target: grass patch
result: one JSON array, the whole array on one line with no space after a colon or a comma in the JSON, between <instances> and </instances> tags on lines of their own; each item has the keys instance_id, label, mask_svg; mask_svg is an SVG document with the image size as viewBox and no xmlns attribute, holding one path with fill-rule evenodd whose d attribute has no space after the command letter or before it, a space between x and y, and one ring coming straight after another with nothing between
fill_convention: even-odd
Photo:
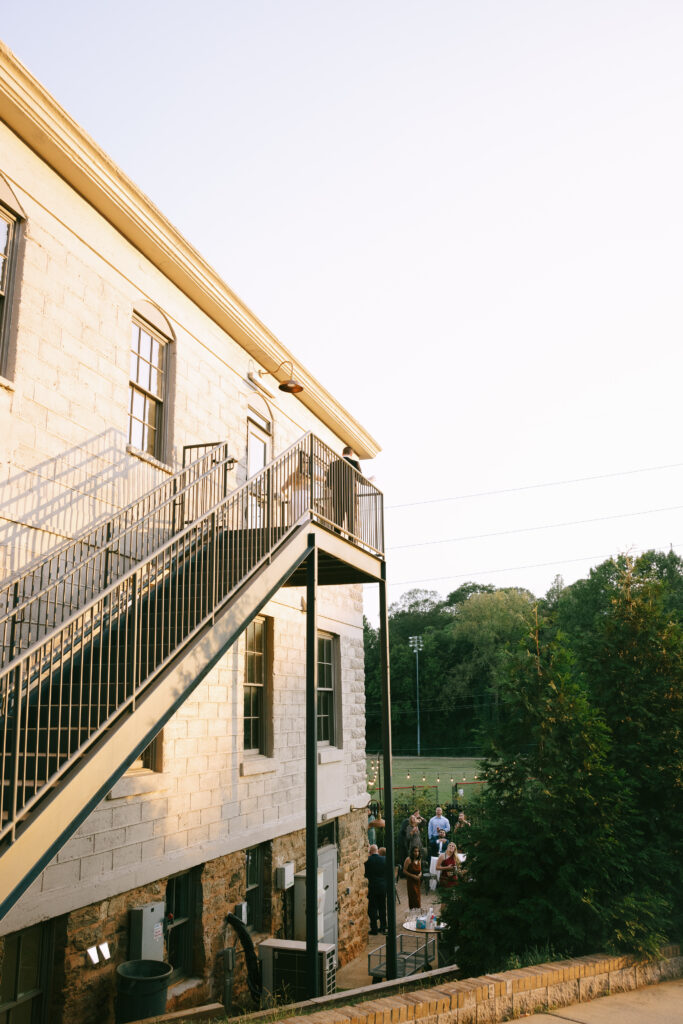
<instances>
[{"instance_id":1,"label":"grass patch","mask_svg":"<svg viewBox=\"0 0 683 1024\"><path fill-rule=\"evenodd\" d=\"M456 793L455 802L466 803L482 790L477 778L480 774L478 758L430 757L405 756L393 758L392 771L392 783L395 799L410 803L412 790L421 795L426 788L434 791L434 807L439 803L448 805L452 803L454 789ZM368 791L374 796L379 793L380 775L377 768L378 756L368 755L367 760ZM424 816L429 817L433 812L433 807L420 807ZM457 793L458 788L463 788L464 794L461 798ZM382 770L381 783L384 787L384 775Z\"/></svg>"}]
</instances>

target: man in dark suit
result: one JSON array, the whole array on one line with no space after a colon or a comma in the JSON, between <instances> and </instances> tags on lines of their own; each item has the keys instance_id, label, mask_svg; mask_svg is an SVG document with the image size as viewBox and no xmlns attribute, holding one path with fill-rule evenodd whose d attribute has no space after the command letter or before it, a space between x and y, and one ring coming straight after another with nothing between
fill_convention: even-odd
<instances>
[{"instance_id":1,"label":"man in dark suit","mask_svg":"<svg viewBox=\"0 0 683 1024\"><path fill-rule=\"evenodd\" d=\"M386 871L386 857L379 854L377 846L373 844L369 848L369 855L366 861L364 872L368 882L368 912L370 923L370 934L378 934L377 924L379 919L379 930L386 935L386 896L387 892Z\"/></svg>"},{"instance_id":2,"label":"man in dark suit","mask_svg":"<svg viewBox=\"0 0 683 1024\"><path fill-rule=\"evenodd\" d=\"M357 479L353 470L360 472L360 464L351 446L345 446L342 458L332 460L328 468L326 482L331 492L331 513L330 517L338 532L342 529L347 528L350 534L354 535L356 528L356 501Z\"/></svg>"}]
</instances>

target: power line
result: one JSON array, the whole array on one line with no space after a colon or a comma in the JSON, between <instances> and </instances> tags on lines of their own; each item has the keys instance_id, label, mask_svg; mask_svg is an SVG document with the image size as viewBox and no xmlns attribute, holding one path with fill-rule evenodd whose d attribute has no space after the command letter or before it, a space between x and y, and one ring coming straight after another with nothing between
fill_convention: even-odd
<instances>
[{"instance_id":1,"label":"power line","mask_svg":"<svg viewBox=\"0 0 683 1024\"><path fill-rule=\"evenodd\" d=\"M577 525L584 525L613 520L630 518L679 510L683 509L681 505L625 513L615 514L584 519L519 528L480 534L418 542L393 546L387 549L393 551L405 549L489 538L561 528Z\"/></svg>"},{"instance_id":2,"label":"power line","mask_svg":"<svg viewBox=\"0 0 683 1024\"><path fill-rule=\"evenodd\" d=\"M394 582L388 582L388 586L406 586L421 583L439 582L447 580L466 579L471 579L476 576L482 576L508 572L547 567L580 562L604 560L615 556L611 553L571 558L557 558L547 562L481 570L471 570L465 573L453 574L438 577L424 578ZM670 544L672 549L680 547L680 542ZM650 549L638 548L632 550L642 552Z\"/></svg>"},{"instance_id":3,"label":"power line","mask_svg":"<svg viewBox=\"0 0 683 1024\"><path fill-rule=\"evenodd\" d=\"M544 482L501 489L469 493L447 497L435 498L393 505L385 506L385 511L395 510L433 504L515 493L539 489L614 478L619 477L675 469L683 467L683 463L677 463L636 469L554 481Z\"/></svg>"}]
</instances>

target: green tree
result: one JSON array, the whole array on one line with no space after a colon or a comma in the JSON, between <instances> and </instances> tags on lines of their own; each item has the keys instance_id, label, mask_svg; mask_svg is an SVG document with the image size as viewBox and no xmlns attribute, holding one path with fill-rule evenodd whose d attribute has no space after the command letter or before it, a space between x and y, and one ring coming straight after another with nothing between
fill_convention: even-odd
<instances>
[{"instance_id":1,"label":"green tree","mask_svg":"<svg viewBox=\"0 0 683 1024\"><path fill-rule=\"evenodd\" d=\"M505 671L510 654L528 632L532 617L535 598L527 591L514 588L474 593L464 602L457 606L450 630L452 643L452 668L449 679L452 697L470 709L469 722L471 739L488 730L491 723L496 721L499 711L499 682Z\"/></svg>"},{"instance_id":2,"label":"green tree","mask_svg":"<svg viewBox=\"0 0 683 1024\"><path fill-rule=\"evenodd\" d=\"M676 935L683 926L683 629L679 623L677 606L683 574L681 560L656 559L649 554L644 560L625 558L607 595L609 603L602 616L595 616L592 632L580 643L580 667L586 688L603 715L612 735L612 761L627 777L634 805L632 840L638 849L646 852L650 872L657 880L658 890L671 909Z\"/></svg>"},{"instance_id":3,"label":"green tree","mask_svg":"<svg viewBox=\"0 0 683 1024\"><path fill-rule=\"evenodd\" d=\"M490 752L482 767L487 786L479 801L467 862L471 884L461 884L445 909L452 939L459 947L457 961L467 974L500 969L511 954L522 955L534 946L576 954L604 948L638 916L624 896L641 903L641 869L629 840L630 821L627 782L610 761L610 731L573 676L571 658L560 637L553 639L546 623L540 623L518 656L507 680L500 684L505 713L491 735ZM639 937L641 945L662 939L651 931ZM645 893L645 903L652 906L651 894Z\"/></svg>"}]
</instances>

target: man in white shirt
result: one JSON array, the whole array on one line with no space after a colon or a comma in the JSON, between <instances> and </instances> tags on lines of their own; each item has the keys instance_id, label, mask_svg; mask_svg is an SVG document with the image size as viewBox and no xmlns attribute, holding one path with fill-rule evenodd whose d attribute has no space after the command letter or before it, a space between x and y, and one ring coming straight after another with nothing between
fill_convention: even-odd
<instances>
[{"instance_id":1,"label":"man in white shirt","mask_svg":"<svg viewBox=\"0 0 683 1024\"><path fill-rule=\"evenodd\" d=\"M450 824L447 818L443 814L442 808L438 805L435 815L429 820L428 827L428 838L431 855L436 855L439 830L443 830L447 834L450 830Z\"/></svg>"}]
</instances>

